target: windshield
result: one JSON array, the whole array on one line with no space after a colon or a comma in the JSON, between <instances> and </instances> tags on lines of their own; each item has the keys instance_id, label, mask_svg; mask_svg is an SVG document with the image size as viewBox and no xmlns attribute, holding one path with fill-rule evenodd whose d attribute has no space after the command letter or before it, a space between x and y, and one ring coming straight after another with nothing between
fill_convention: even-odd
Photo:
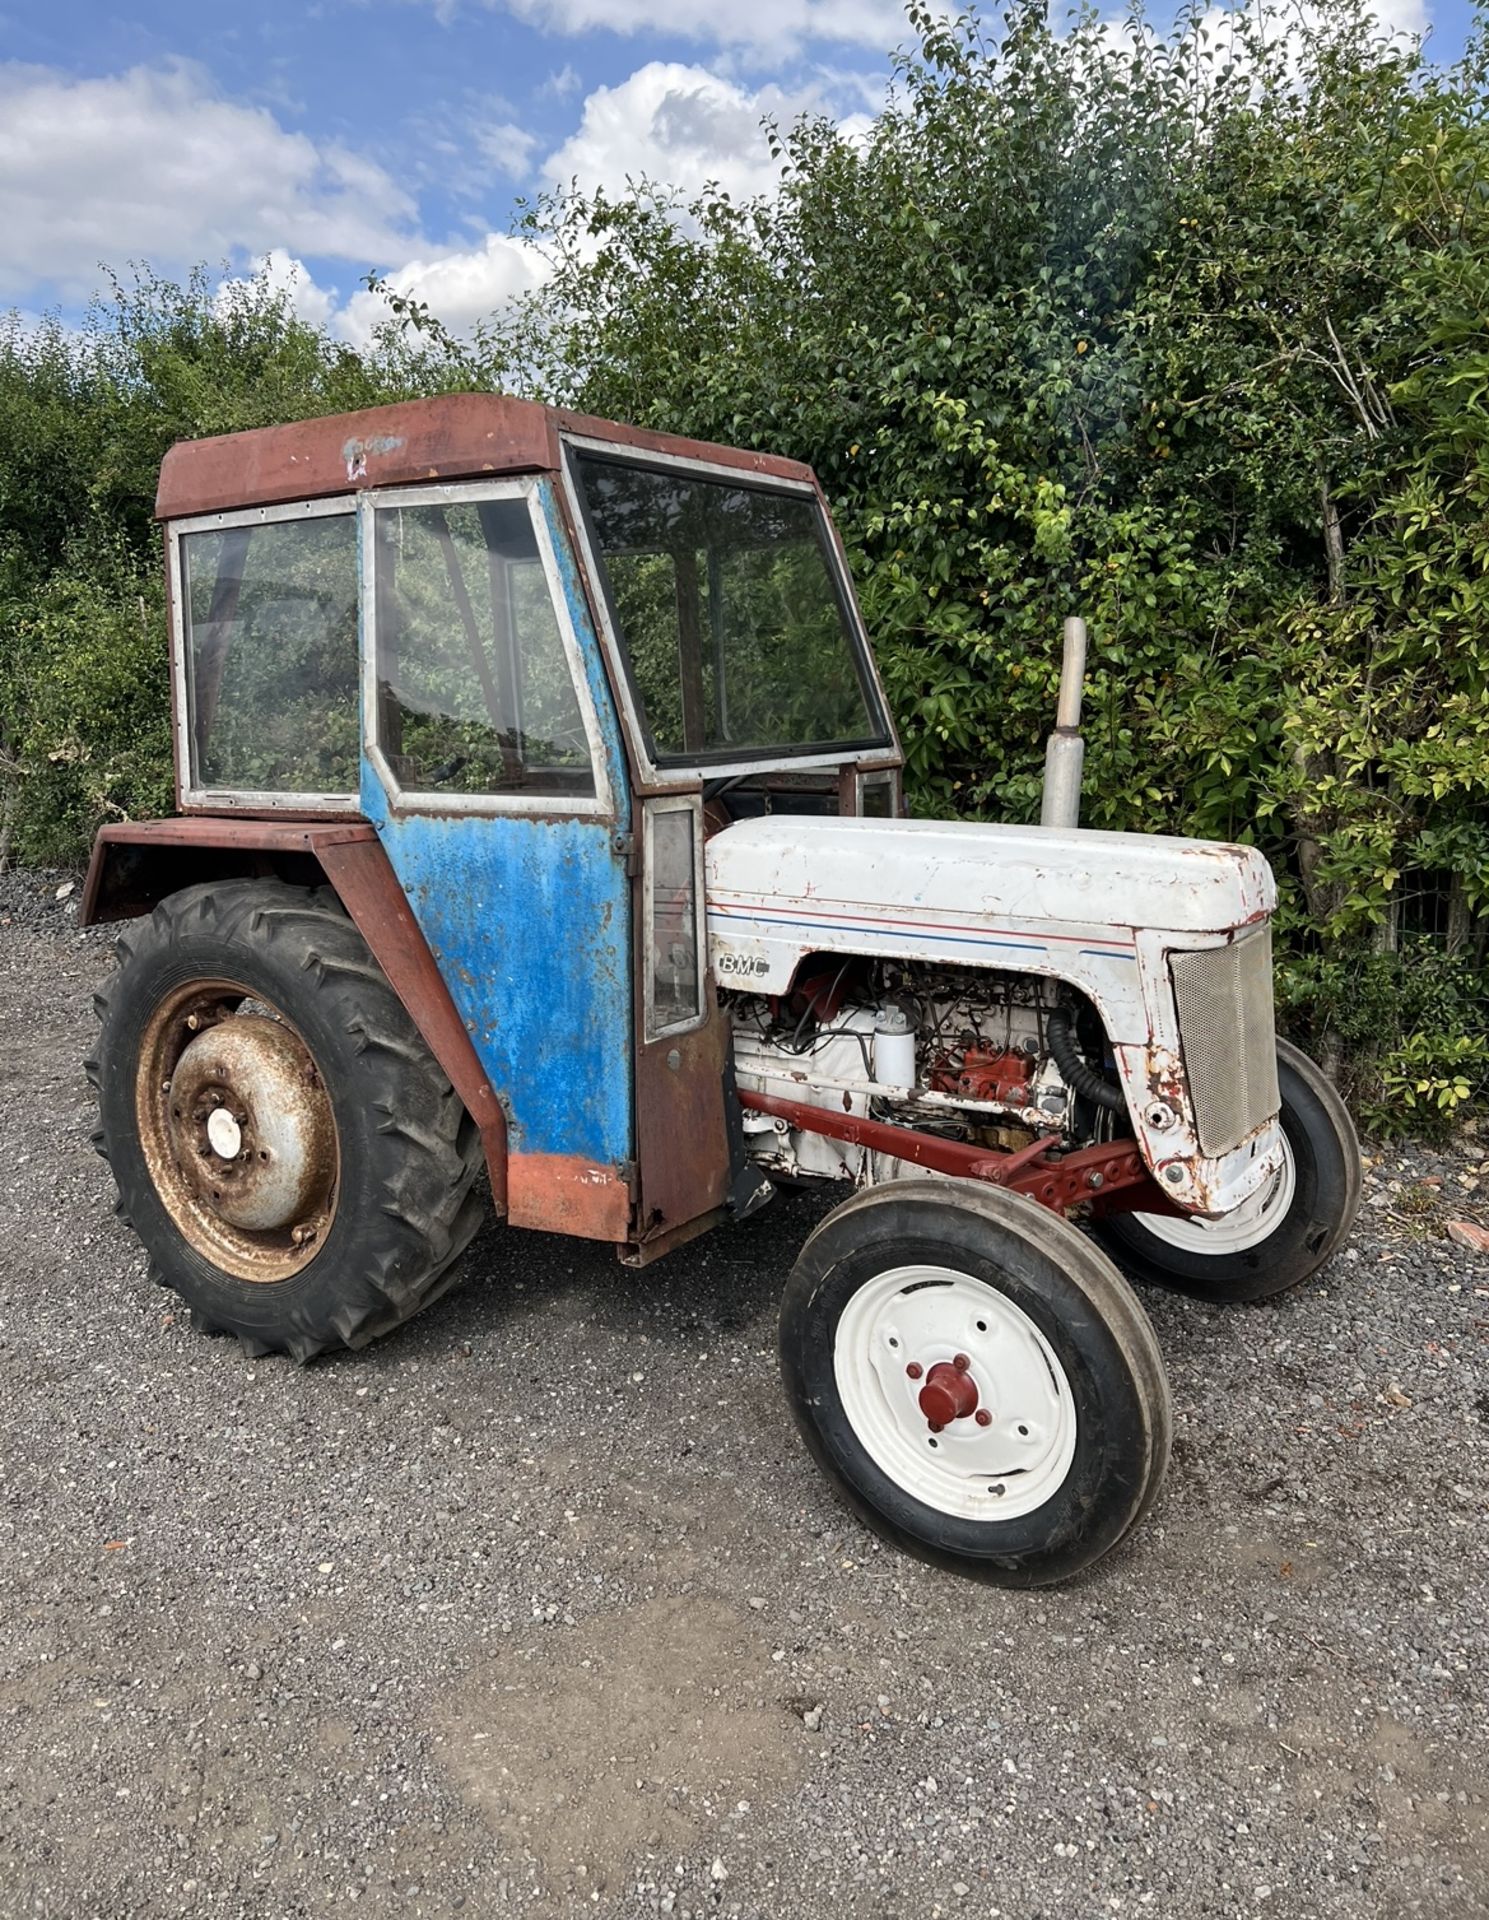
<instances>
[{"instance_id":1,"label":"windshield","mask_svg":"<svg viewBox=\"0 0 1489 1920\"><path fill-rule=\"evenodd\" d=\"M575 460L613 619L653 760L662 767L885 745L888 739L861 645L838 584L821 507L813 496L582 453Z\"/></svg>"}]
</instances>

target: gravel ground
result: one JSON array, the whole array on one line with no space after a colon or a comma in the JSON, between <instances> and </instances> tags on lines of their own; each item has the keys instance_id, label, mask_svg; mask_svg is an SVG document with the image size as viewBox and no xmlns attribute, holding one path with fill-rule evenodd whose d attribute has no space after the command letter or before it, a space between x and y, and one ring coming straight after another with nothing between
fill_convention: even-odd
<instances>
[{"instance_id":1,"label":"gravel ground","mask_svg":"<svg viewBox=\"0 0 1489 1920\"><path fill-rule=\"evenodd\" d=\"M19 1916L367 1915L986 1916L1481 1916L1489 1904L1484 1501L1489 1413L1489 1259L1446 1243L1446 1219L1489 1220L1489 1153L1374 1155L1356 1243L1303 1293L1261 1309L1214 1310L1162 1294L1148 1297L1172 1375L1178 1438L1166 1491L1141 1534L1076 1587L1030 1598L964 1584L882 1551L837 1505L794 1439L774 1377L774 1301L821 1201L799 1196L636 1275L585 1244L488 1230L469 1256L465 1283L386 1344L299 1370L193 1334L112 1214L81 1065L110 941L75 930L76 902L34 876L0 882L0 1426L0 1913Z\"/></svg>"}]
</instances>

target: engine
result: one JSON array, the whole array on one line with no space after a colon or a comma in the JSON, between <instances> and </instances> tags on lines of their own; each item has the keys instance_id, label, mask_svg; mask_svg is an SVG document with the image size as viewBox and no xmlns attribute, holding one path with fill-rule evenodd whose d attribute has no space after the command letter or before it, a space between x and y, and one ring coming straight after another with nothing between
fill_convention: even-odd
<instances>
[{"instance_id":1,"label":"engine","mask_svg":"<svg viewBox=\"0 0 1489 1920\"><path fill-rule=\"evenodd\" d=\"M741 1088L1010 1151L1047 1136L1054 1145L1077 1146L1112 1137L1122 1097L1099 1069L1106 1047L1095 1012L1065 985L1044 977L855 959L804 973L788 998L730 994L735 1071ZM893 1156L793 1126L778 1116L747 1110L743 1118L752 1156L775 1173L797 1178L877 1182L913 1170Z\"/></svg>"}]
</instances>

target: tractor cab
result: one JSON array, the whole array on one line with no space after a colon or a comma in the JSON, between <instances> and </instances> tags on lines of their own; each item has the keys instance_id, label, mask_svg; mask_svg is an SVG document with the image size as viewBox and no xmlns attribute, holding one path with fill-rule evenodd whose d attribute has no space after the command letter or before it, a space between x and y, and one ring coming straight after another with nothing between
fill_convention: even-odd
<instances>
[{"instance_id":1,"label":"tractor cab","mask_svg":"<svg viewBox=\"0 0 1489 1920\"><path fill-rule=\"evenodd\" d=\"M724 1100L729 1031L709 976L702 847L711 826L752 815L898 812L901 755L831 521L811 471L795 462L649 434L496 395L471 393L175 446L163 464L158 501L168 547L179 819L104 830L89 896L96 917L135 910L204 869L209 845L237 870L300 876L357 860L346 832L366 834L383 855L381 941L421 957L411 1002L421 1023L440 1004L468 1080L481 1079L508 1222L613 1241L631 1261L647 1259L766 1185L746 1178Z\"/></svg>"}]
</instances>

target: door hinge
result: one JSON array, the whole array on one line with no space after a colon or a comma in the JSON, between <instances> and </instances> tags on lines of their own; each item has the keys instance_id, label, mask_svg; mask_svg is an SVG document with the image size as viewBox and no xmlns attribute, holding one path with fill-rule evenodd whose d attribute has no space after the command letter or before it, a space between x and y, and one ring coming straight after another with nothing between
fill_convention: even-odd
<instances>
[{"instance_id":1,"label":"door hinge","mask_svg":"<svg viewBox=\"0 0 1489 1920\"><path fill-rule=\"evenodd\" d=\"M615 854L623 860L626 878L634 878L639 870L639 861L636 834L627 830L617 830L612 837L612 847Z\"/></svg>"}]
</instances>

